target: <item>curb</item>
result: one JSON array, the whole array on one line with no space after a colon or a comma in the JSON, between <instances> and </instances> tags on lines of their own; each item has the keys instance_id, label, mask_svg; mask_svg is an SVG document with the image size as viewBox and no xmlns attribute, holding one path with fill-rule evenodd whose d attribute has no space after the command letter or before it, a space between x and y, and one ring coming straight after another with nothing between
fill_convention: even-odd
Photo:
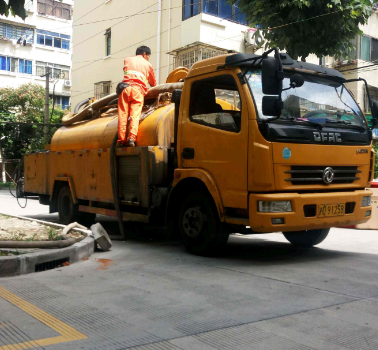
<instances>
[{"instance_id":1,"label":"curb","mask_svg":"<svg viewBox=\"0 0 378 350\"><path fill-rule=\"evenodd\" d=\"M94 238L86 236L83 240L65 248L59 249L40 250L36 252L24 255L14 256L0 257L0 277L6 277L17 276L36 272L36 267L42 266L41 263L46 266L45 270L54 268L57 261L62 260L68 261L71 264L79 261L90 256L94 252L95 244ZM49 222L13 215L3 214L9 216L20 219L30 221L35 221L42 224L53 227L62 228L66 227L66 226ZM86 230L75 228L75 231L79 231L88 234L88 230Z\"/></svg>"}]
</instances>

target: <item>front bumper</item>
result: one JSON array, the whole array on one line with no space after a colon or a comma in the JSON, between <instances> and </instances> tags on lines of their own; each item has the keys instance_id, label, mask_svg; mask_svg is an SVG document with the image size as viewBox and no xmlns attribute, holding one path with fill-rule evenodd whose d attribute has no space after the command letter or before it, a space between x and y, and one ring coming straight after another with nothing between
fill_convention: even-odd
<instances>
[{"instance_id":1,"label":"front bumper","mask_svg":"<svg viewBox=\"0 0 378 350\"><path fill-rule=\"evenodd\" d=\"M372 192L367 190L358 190L347 192L315 193L308 193L304 194L292 193L258 194L250 194L249 199L249 219L251 229L256 232L271 232L294 231L332 227L349 226L368 221L372 215L365 217L366 211L372 210L372 206L366 207L361 207L362 197L372 195ZM342 216L326 217L318 218L318 206L322 204L340 204L342 203L354 203L353 212L347 213ZM264 213L258 212L257 205L258 201L281 201L284 200L291 200L293 212L275 213ZM272 218L284 218L284 224L272 224ZM305 205L307 209L316 207L315 216L308 216L315 213L305 209ZM349 208L353 206L349 204Z\"/></svg>"}]
</instances>

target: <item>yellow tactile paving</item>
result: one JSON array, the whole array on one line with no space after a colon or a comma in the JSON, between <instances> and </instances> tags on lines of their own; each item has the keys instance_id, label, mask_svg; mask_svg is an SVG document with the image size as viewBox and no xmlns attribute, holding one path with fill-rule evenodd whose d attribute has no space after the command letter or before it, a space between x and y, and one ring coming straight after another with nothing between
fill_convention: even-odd
<instances>
[{"instance_id":1,"label":"yellow tactile paving","mask_svg":"<svg viewBox=\"0 0 378 350\"><path fill-rule=\"evenodd\" d=\"M60 336L49 338L30 341L22 343L0 346L0 350L19 350L30 349L61 343L84 339L88 337L61 321L12 293L0 286L0 297L8 301L24 311L50 328L56 331Z\"/></svg>"}]
</instances>

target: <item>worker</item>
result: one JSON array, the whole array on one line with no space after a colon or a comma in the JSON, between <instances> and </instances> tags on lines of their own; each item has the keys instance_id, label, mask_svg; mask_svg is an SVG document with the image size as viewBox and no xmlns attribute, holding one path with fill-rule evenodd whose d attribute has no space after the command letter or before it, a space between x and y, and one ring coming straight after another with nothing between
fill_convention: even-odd
<instances>
[{"instance_id":1,"label":"worker","mask_svg":"<svg viewBox=\"0 0 378 350\"><path fill-rule=\"evenodd\" d=\"M148 92L147 81L151 87L156 86L156 81L153 67L149 62L151 51L149 47L145 46L140 46L136 51L136 57L127 57L124 61L124 76L123 83L118 84L117 88L118 100L118 114L119 118L118 123L118 141L123 146L130 147L134 147L138 132L139 121L144 102L144 97ZM130 118L129 133L126 140L127 127L129 116Z\"/></svg>"}]
</instances>

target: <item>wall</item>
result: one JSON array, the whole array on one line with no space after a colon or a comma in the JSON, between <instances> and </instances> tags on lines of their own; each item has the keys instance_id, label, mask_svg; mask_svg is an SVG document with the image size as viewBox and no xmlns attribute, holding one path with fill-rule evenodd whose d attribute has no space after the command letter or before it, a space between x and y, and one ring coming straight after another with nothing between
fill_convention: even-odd
<instances>
[{"instance_id":1,"label":"wall","mask_svg":"<svg viewBox=\"0 0 378 350\"><path fill-rule=\"evenodd\" d=\"M116 86L123 78L123 61L125 57L135 55L136 48L142 44L151 47L152 53L150 61L155 69L155 75L159 71L159 83L164 83L169 73L173 68L173 58L168 52L199 41L223 48L244 52L243 33L248 27L206 14L200 14L182 22L182 0L162 0L160 46L157 48L157 41L158 5L153 2L141 1L130 7L124 6L124 2L113 0L106 3L101 0L93 0L89 6L80 1L75 4L74 23L75 21L73 40L73 93L72 102L73 106L82 100L94 95L94 83L102 81L112 81L111 92L115 91ZM112 31L112 53L110 57L105 57L105 39L103 34L110 27ZM98 22L93 24L79 26L75 25L90 22ZM144 13L129 18L125 17L139 12ZM96 9L83 18L78 19L92 9ZM160 70L157 66L158 54L160 59ZM105 21L115 17L119 19Z\"/></svg>"}]
</instances>

